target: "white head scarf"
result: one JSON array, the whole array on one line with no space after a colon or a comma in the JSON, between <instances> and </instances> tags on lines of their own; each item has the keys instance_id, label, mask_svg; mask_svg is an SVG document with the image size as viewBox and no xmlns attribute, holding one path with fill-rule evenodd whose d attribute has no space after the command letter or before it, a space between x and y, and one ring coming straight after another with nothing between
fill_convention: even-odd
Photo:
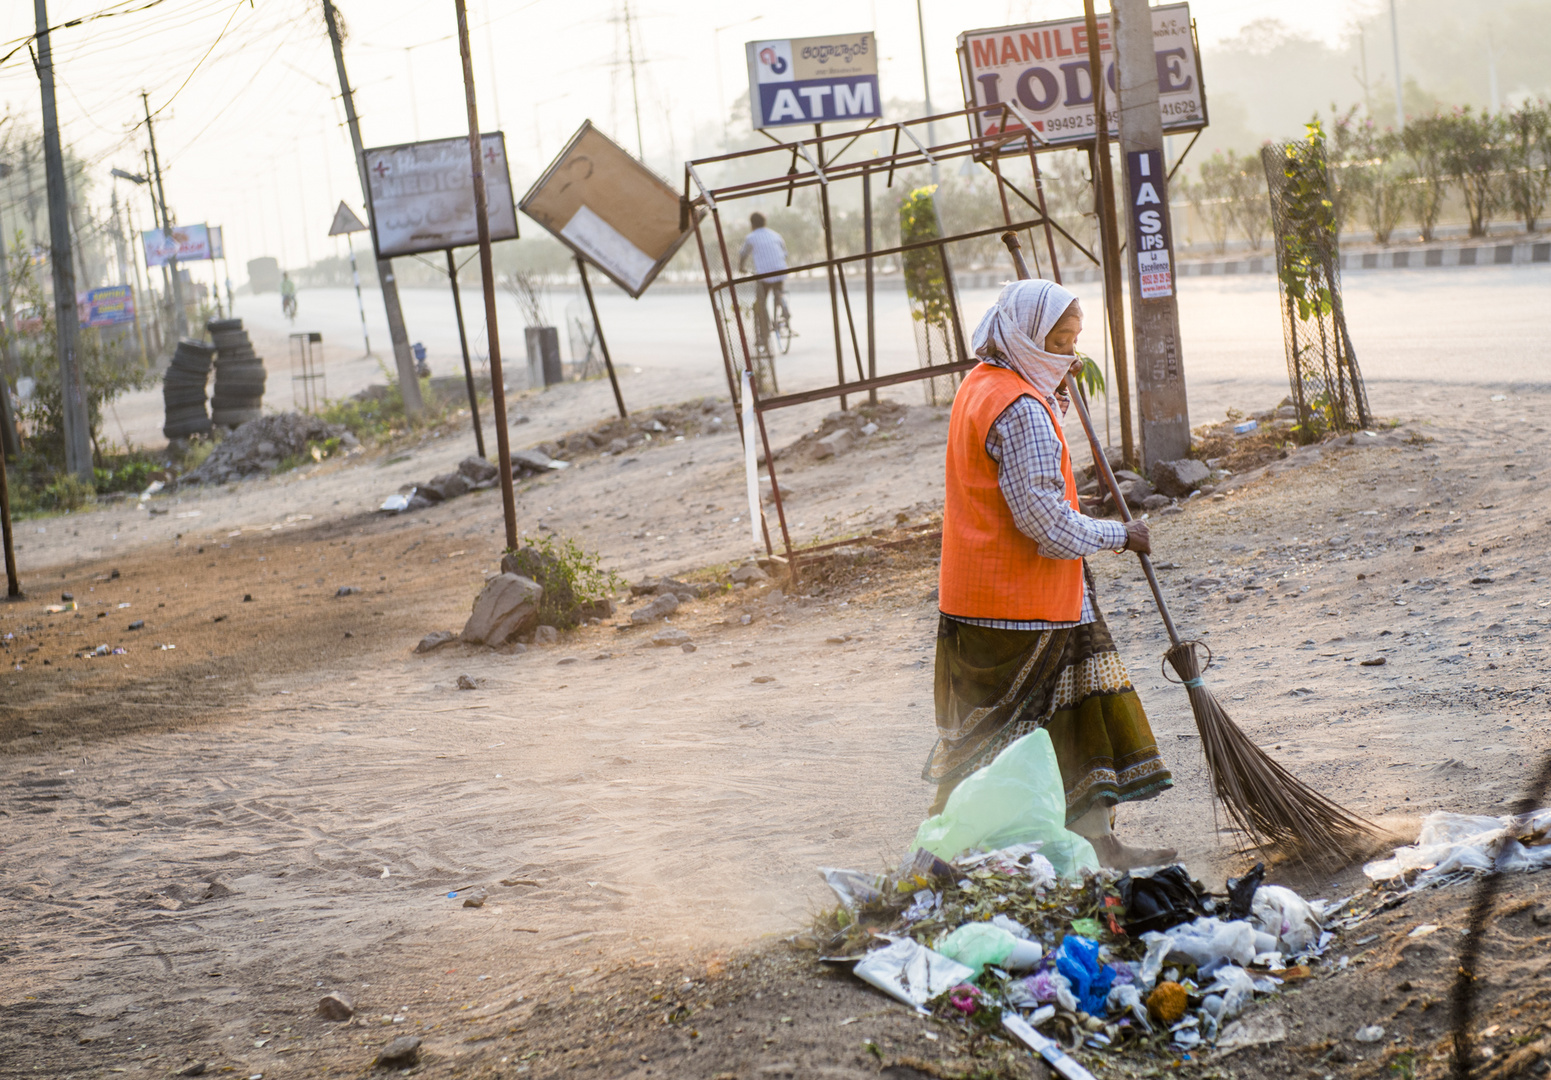
<instances>
[{"instance_id":1,"label":"white head scarf","mask_svg":"<svg viewBox=\"0 0 1551 1080\"><path fill-rule=\"evenodd\" d=\"M1040 395L1048 396L1058 388L1074 360L1072 356L1048 352L1044 347L1047 336L1077 297L1060 285L1047 280L1015 280L1005 286L993 307L988 310L975 330L972 344L977 356L995 355L1006 361L1027 380Z\"/></svg>"}]
</instances>

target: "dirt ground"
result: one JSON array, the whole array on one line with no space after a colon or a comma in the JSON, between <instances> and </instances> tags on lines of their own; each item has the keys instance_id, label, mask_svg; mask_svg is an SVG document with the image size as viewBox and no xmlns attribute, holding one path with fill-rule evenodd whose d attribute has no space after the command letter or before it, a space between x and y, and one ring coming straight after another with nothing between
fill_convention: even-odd
<instances>
[{"instance_id":1,"label":"dirt ground","mask_svg":"<svg viewBox=\"0 0 1551 1080\"><path fill-rule=\"evenodd\" d=\"M929 525L940 501L945 412L921 406L843 457L781 463L799 536L913 540L770 592L717 594L675 614L697 651L655 648L624 616L515 656L455 645L421 657L410 650L426 631L458 628L501 547L499 495L488 490L406 517L370 512L402 483L444 471L470 450L461 430L264 481L130 505L22 523L25 601L0 606L0 1076L169 1075L204 1062L208 1073L276 1078L368 1074L377 1049L404 1032L424 1038L419 1076L808 1077L969 1075L970 1045L782 943L829 899L815 866L882 867L901 856L932 794L916 777L930 744L935 555ZM1175 618L1215 652L1207 679L1244 729L1307 782L1410 839L1427 811L1505 813L1546 751L1547 493L1546 391L1418 387L1397 427L1296 452L1154 522L1155 551ZM1285 1043L1199 1064L1205 1075L1437 1075L1447 993L1470 892L1453 888L1412 897L1339 941L1347 967L1259 1008L1286 1021ZM519 492L520 522L580 539L630 579L668 572L711 578L750 551L736 435L708 435L580 462ZM1159 674L1163 637L1135 562L1104 554L1093 559L1102 604L1178 781L1164 798L1120 813L1128 841L1173 844L1196 875L1216 885L1249 862L1216 827L1187 700ZM1498 1064L1547 1031L1540 881L1514 880L1484 941L1482 1030ZM527 446L576 427L577 403L560 390L531 401L513 439ZM1368 889L1355 865L1332 877L1281 867L1275 879L1329 899ZM1044 1075L1027 1057L983 1047L980 1075ZM340 1025L312 1014L326 990L349 994L358 1016ZM1172 1061L1091 1061L1102 1075L1147 1072ZM1390 1032L1379 1045L1352 1042L1356 1028L1377 1022ZM68 591L78 610L46 613Z\"/></svg>"}]
</instances>

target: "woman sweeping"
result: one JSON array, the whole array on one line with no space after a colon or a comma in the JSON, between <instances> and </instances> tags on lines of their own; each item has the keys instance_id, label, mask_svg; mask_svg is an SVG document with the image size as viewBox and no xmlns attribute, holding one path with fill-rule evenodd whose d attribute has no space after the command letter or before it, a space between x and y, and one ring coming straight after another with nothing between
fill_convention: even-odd
<instances>
[{"instance_id":1,"label":"woman sweeping","mask_svg":"<svg viewBox=\"0 0 1551 1080\"><path fill-rule=\"evenodd\" d=\"M1127 847L1112 832L1114 805L1154 797L1173 783L1097 604L1093 581L1083 559L1102 550L1151 552L1147 524L1098 520L1081 514L1069 451L1060 421L1069 402L1060 386L1073 360L1083 317L1075 295L1051 281L1023 280L1007 285L974 332L973 345L980 362L961 383L953 405L948 436L935 687L938 739L922 775L939 785L931 813L939 813L955 786L1019 737L1043 727L1051 736L1064 784L1068 828L1092 840L1101 862L1118 870L1173 861L1174 850Z\"/></svg>"}]
</instances>

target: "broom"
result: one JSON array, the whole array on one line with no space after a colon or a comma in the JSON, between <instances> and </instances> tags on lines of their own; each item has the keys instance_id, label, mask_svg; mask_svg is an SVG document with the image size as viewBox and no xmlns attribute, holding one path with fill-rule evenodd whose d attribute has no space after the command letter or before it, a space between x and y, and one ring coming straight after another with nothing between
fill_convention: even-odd
<instances>
[{"instance_id":1,"label":"broom","mask_svg":"<svg viewBox=\"0 0 1551 1080\"><path fill-rule=\"evenodd\" d=\"M1248 836L1255 846L1330 861L1333 853L1354 854L1364 849L1377 829L1298 780L1267 755L1242 732L1203 682L1196 649L1202 642L1182 640L1167 607L1149 556L1137 554L1171 643L1164 657L1178 674L1187 691L1211 776L1214 797L1224 808L1233 826ZM1069 372L1066 385L1092 449L1094 462L1124 521L1132 520L1093 425L1081 388ZM1002 238L1010 252L1021 280L1030 277L1016 233L1008 232Z\"/></svg>"}]
</instances>

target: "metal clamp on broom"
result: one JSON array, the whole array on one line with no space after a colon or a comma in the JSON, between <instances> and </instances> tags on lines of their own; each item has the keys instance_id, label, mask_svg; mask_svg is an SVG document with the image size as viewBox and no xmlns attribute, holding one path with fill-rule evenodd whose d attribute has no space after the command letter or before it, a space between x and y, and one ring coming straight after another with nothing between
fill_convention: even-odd
<instances>
[{"instance_id":1,"label":"metal clamp on broom","mask_svg":"<svg viewBox=\"0 0 1551 1080\"><path fill-rule=\"evenodd\" d=\"M1367 847L1377 828L1305 785L1268 756L1237 727L1203 681L1196 649L1200 642L1182 640L1171 617L1148 555L1137 554L1172 645L1164 657L1178 674L1187 691L1211 776L1215 798L1225 809L1233 826L1247 835L1255 845L1331 863L1336 855L1357 853ZM1098 439L1079 383L1068 373L1066 385L1092 449L1094 464L1125 522L1133 520ZM1030 278L1016 233L1008 232L1001 236L1011 255L1020 279Z\"/></svg>"}]
</instances>

